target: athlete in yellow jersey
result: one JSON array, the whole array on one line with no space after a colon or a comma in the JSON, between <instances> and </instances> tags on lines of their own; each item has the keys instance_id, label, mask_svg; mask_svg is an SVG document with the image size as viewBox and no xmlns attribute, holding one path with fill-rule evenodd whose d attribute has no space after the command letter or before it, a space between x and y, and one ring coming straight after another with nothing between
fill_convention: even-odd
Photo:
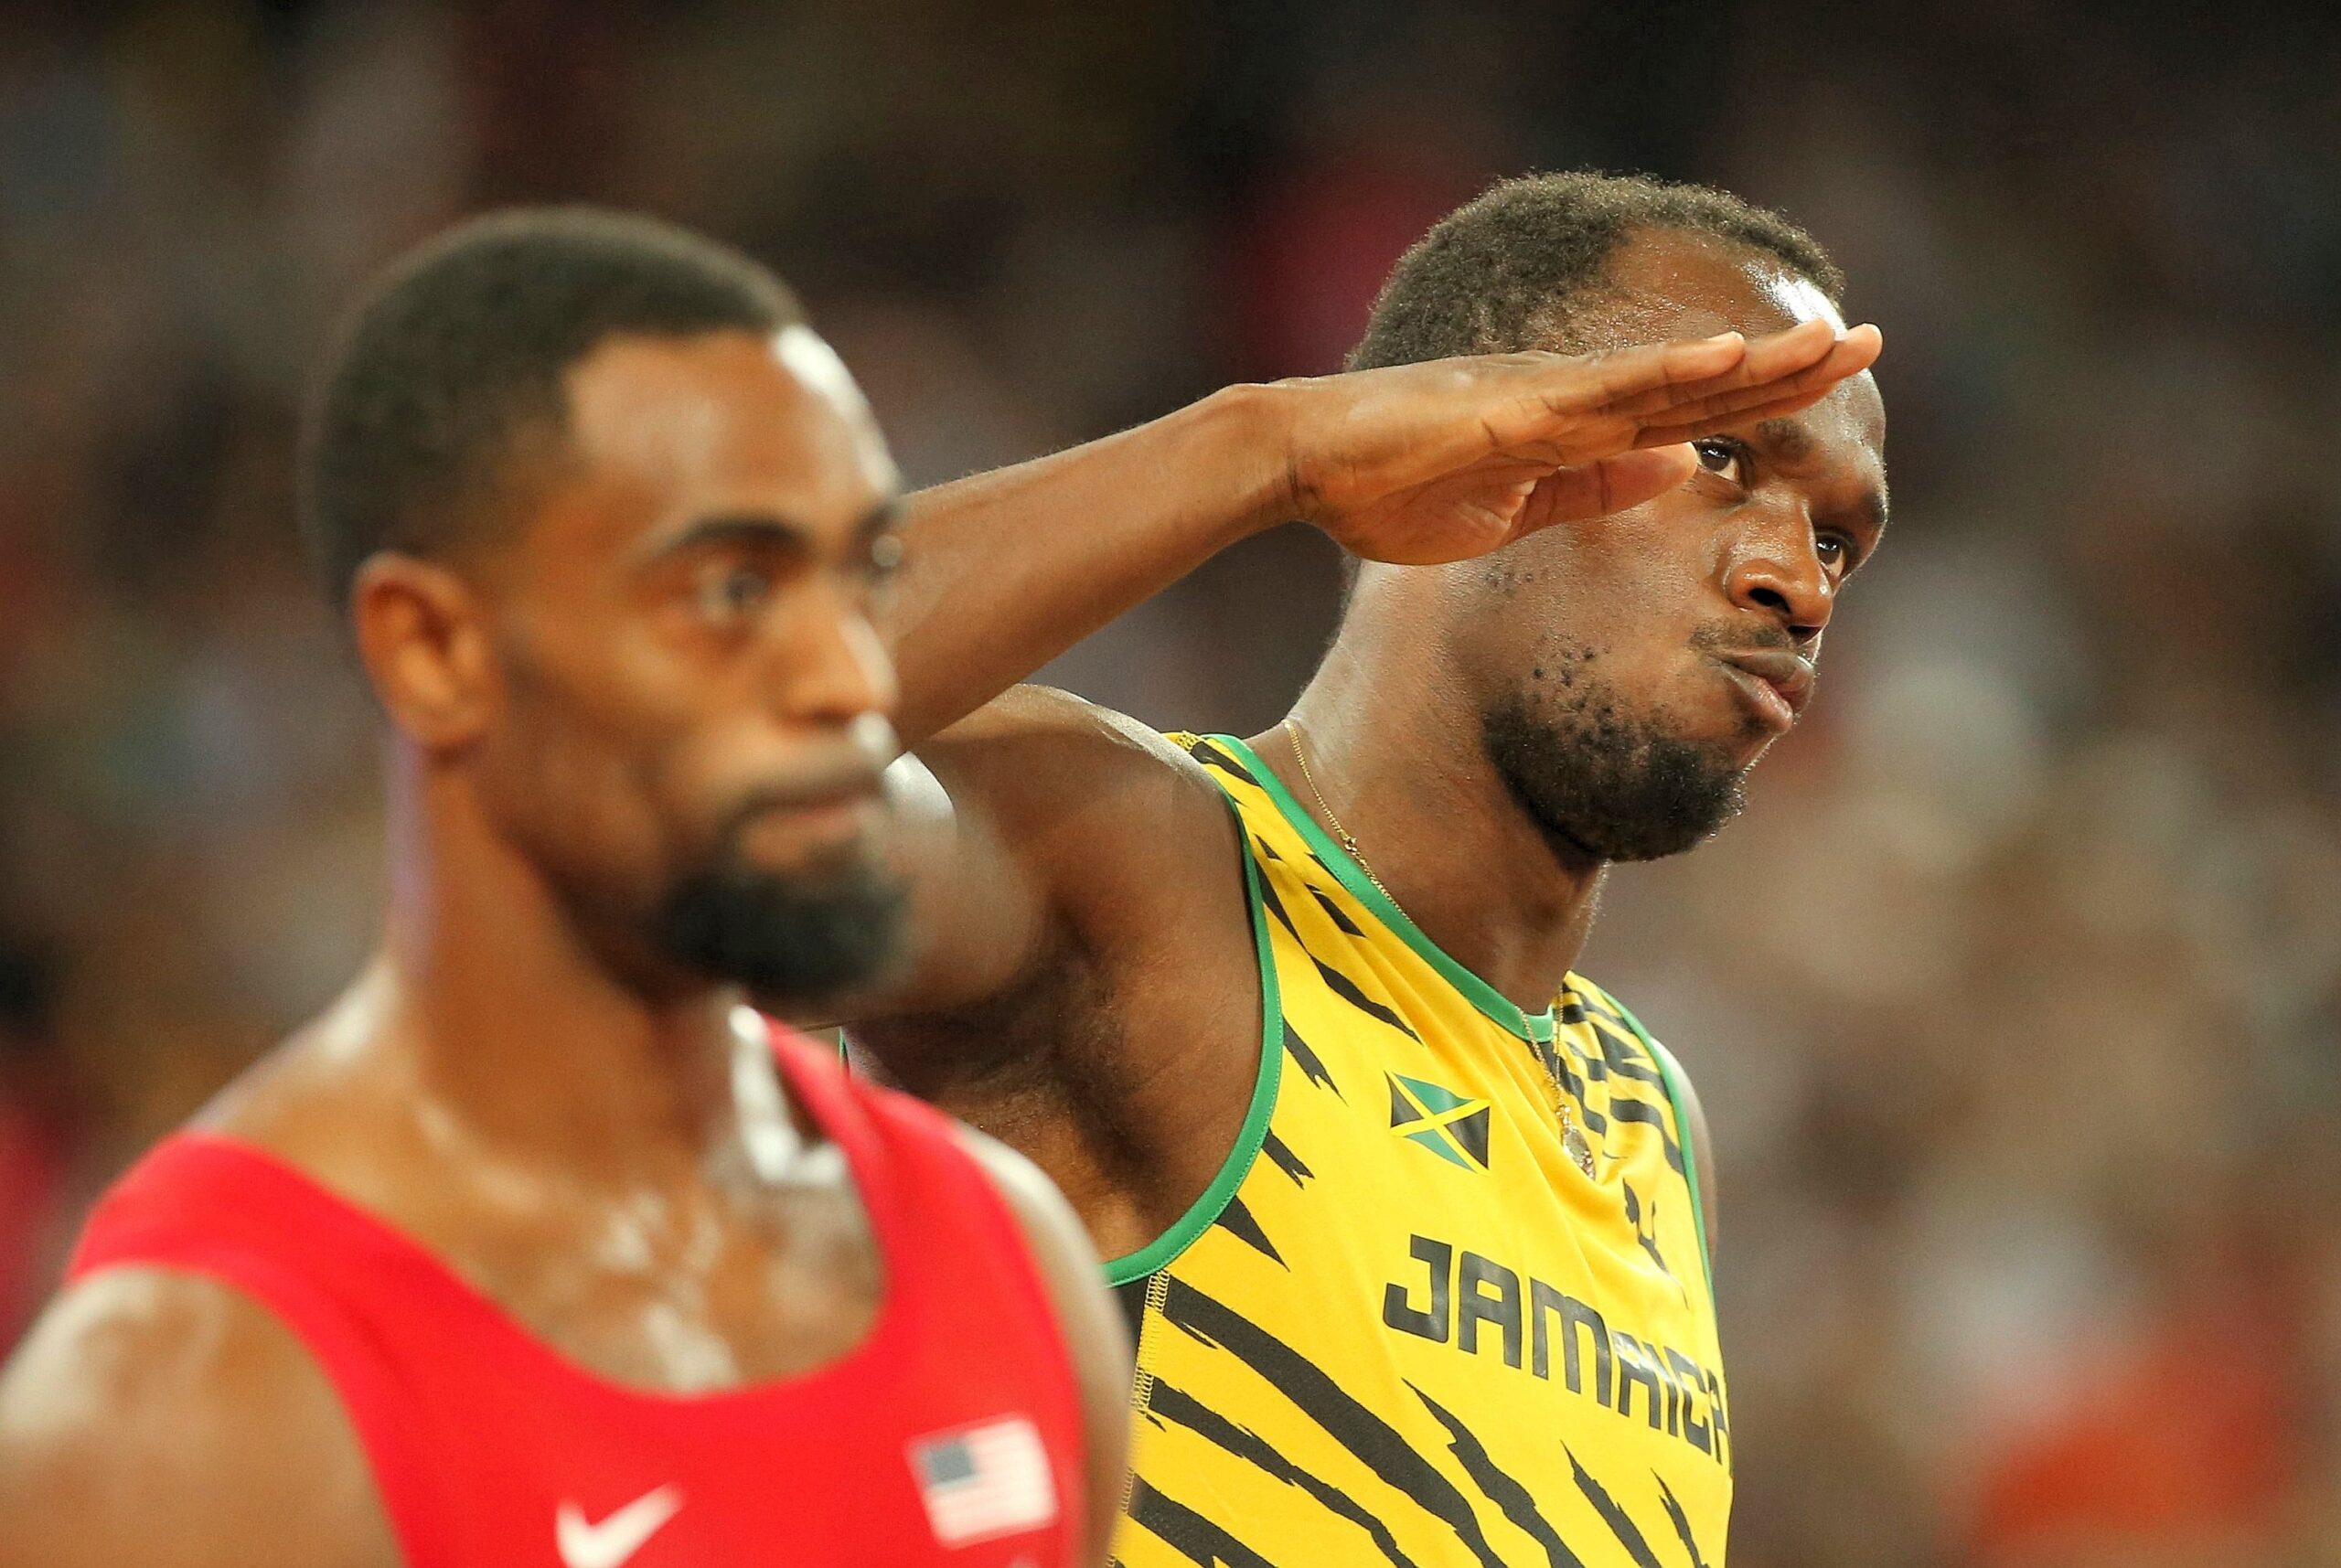
<instances>
[{"instance_id":1,"label":"athlete in yellow jersey","mask_svg":"<svg viewBox=\"0 0 2341 1568\"><path fill-rule=\"evenodd\" d=\"M1505 184L1444 222L1399 264L1351 376L1232 390L1115 439L920 496L903 527L908 559L888 621L922 772L902 781L906 811L934 836L913 869L929 945L897 990L860 1005L850 1035L864 1061L1021 1149L1054 1178L1088 1226L1138 1330L1135 1472L1114 1553L1128 1568L1346 1564L1723 1568L1735 1448L1706 1253L1713 1205L1698 1110L1672 1062L1615 999L1573 973L1607 865L1688 849L1737 808L1742 777L1802 709L1833 604L1886 521L1876 331L1843 325L1836 271L1801 230L1719 192L1587 176ZM1246 533L1304 517L1363 560L1335 644L1286 721L1256 738L1169 736L1053 692L1009 687L1073 641Z\"/></svg>"},{"instance_id":2,"label":"athlete in yellow jersey","mask_svg":"<svg viewBox=\"0 0 2341 1568\"><path fill-rule=\"evenodd\" d=\"M1720 1561L1729 1487L1729 1433L1692 1157L1673 1097L1673 1064L1613 999L1572 975L1550 1008L1527 1015L1434 945L1241 741L1177 736L1239 812L1265 989L1275 996L1254 1107L1228 1170L1232 1188L1153 1246L1112 1265L1114 1282L1140 1303L1137 1484L1119 1553L1128 1565L1237 1559L1231 1542L1270 1562L1349 1561L1376 1549L1403 1561L1534 1561L1566 1541L1578 1552L1611 1535L1627 1560Z\"/></svg>"}]
</instances>

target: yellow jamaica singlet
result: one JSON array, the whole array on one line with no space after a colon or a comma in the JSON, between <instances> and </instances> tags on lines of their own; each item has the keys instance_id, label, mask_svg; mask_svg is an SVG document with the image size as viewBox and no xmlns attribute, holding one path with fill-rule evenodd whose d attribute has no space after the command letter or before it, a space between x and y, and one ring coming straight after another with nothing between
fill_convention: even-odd
<instances>
[{"instance_id":1,"label":"yellow jamaica singlet","mask_svg":"<svg viewBox=\"0 0 2341 1568\"><path fill-rule=\"evenodd\" d=\"M1230 798L1240 826L1263 994L1265 1037L1256 1089L1235 1150L1208 1191L1169 1235L1107 1267L1138 1328L1134 1479L1113 1552L1123 1568L1322 1568L1351 1563L1404 1568L1722 1568L1730 1488L1729 1431L1695 1178L1670 1059L1607 994L1573 976L1546 1014L1529 1017L1427 941L1239 741L1178 735Z\"/></svg>"}]
</instances>

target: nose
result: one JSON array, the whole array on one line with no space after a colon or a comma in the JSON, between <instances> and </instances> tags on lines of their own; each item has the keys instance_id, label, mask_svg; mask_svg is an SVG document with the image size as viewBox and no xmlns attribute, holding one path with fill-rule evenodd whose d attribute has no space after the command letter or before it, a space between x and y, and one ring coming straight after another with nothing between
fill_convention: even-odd
<instances>
[{"instance_id":1,"label":"nose","mask_svg":"<svg viewBox=\"0 0 2341 1568\"><path fill-rule=\"evenodd\" d=\"M1801 516L1753 531L1741 540L1726 570L1726 592L1735 604L1776 621L1800 646L1815 642L1823 631L1833 612L1835 583L1817 555L1810 521Z\"/></svg>"},{"instance_id":2,"label":"nose","mask_svg":"<svg viewBox=\"0 0 2341 1568\"><path fill-rule=\"evenodd\" d=\"M792 635L776 639L772 654L774 675L772 685L780 710L792 722L819 727L850 726L869 714L892 720L900 699L893 663L858 599L841 589L825 585L807 595L797 614L788 617Z\"/></svg>"}]
</instances>

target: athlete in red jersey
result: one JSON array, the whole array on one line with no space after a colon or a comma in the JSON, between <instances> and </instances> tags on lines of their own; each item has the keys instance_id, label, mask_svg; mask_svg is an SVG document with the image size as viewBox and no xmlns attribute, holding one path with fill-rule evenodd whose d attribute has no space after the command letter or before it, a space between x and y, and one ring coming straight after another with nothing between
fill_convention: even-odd
<instances>
[{"instance_id":1,"label":"athlete in red jersey","mask_svg":"<svg viewBox=\"0 0 2341 1568\"><path fill-rule=\"evenodd\" d=\"M659 225L564 212L474 224L403 265L361 314L330 375L305 461L310 516L387 727L393 878L380 955L349 992L132 1172L94 1217L71 1279L0 1384L0 1560L10 1568L597 1568L871 1563L1044 1568L1100 1561L1122 1487L1128 1350L1077 1229L1031 1167L904 1100L846 1082L803 1043L768 1040L743 993L814 1004L883 972L901 904L880 840L894 679L867 615L890 551L895 475L850 378L760 268Z\"/></svg>"},{"instance_id":2,"label":"athlete in red jersey","mask_svg":"<svg viewBox=\"0 0 2341 1568\"><path fill-rule=\"evenodd\" d=\"M94 1213L71 1272L78 1280L139 1266L203 1275L245 1293L287 1326L323 1368L367 1454L375 1488L412 1568L559 1561L568 1568L661 1563L1028 1563L1074 1562L1085 1492L1078 1393L1045 1290L1008 1208L935 1112L849 1081L831 1056L793 1039L779 1044L789 1091L843 1158L868 1218L885 1285L873 1320L854 1347L804 1374L691 1395L626 1385L566 1358L411 1239L278 1157L233 1139L193 1133L166 1141Z\"/></svg>"}]
</instances>

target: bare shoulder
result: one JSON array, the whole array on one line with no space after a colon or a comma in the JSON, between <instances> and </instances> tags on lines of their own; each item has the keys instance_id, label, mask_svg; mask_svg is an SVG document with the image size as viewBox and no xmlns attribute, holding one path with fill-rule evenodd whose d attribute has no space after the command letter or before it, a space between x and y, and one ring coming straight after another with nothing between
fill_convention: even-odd
<instances>
[{"instance_id":1,"label":"bare shoulder","mask_svg":"<svg viewBox=\"0 0 2341 1568\"><path fill-rule=\"evenodd\" d=\"M1146 820L1222 812L1219 795L1205 771L1171 741L1133 718L1056 689L1029 685L1014 688L921 746L919 754L950 789L973 789L1003 829L1046 849L1045 826L1068 835L1138 814Z\"/></svg>"},{"instance_id":2,"label":"bare shoulder","mask_svg":"<svg viewBox=\"0 0 2341 1568\"><path fill-rule=\"evenodd\" d=\"M1044 1271L1053 1275L1059 1265L1074 1265L1073 1278L1080 1294L1104 1296L1097 1257L1080 1221L1056 1187L1033 1161L991 1136L960 1124L954 1124L954 1133L982 1169L1014 1216Z\"/></svg>"},{"instance_id":3,"label":"bare shoulder","mask_svg":"<svg viewBox=\"0 0 2341 1568\"><path fill-rule=\"evenodd\" d=\"M1236 859L1239 843L1226 798L1207 771L1175 742L1135 719L1052 688L1026 686L1013 690L939 736L927 760L956 797L976 799L1024 874L1042 889L1053 932L1038 949L1045 965L1064 974L1087 968L1120 995L1124 1008L1138 1005L1128 982L1140 973L1225 973L1232 984L1249 963L1250 946Z\"/></svg>"},{"instance_id":4,"label":"bare shoulder","mask_svg":"<svg viewBox=\"0 0 2341 1568\"><path fill-rule=\"evenodd\" d=\"M1099 1262L1078 1219L1046 1175L1028 1158L982 1133L961 1126L957 1134L1015 1214L1050 1293L1079 1382L1087 1443L1089 1557L1102 1562L1118 1513L1128 1469L1128 1406L1133 1381L1133 1350L1121 1314L1114 1308L1104 1285Z\"/></svg>"},{"instance_id":5,"label":"bare shoulder","mask_svg":"<svg viewBox=\"0 0 2341 1568\"><path fill-rule=\"evenodd\" d=\"M1025 685L1010 691L927 741L895 769L897 816L922 946L904 980L841 1011L861 1043L921 1093L938 1093L943 1084L918 1061L931 1053L925 1031L976 1017L992 1039L1019 1037L1022 1021L1044 1017L1056 1036L1071 998L1127 992L1120 981L1134 971L1169 962L1190 972L1218 961L1231 971L1246 958L1235 831L1224 797L1205 770L1171 741L1132 718L1051 688ZM1192 874L1197 863L1231 868L1224 879Z\"/></svg>"},{"instance_id":6,"label":"bare shoulder","mask_svg":"<svg viewBox=\"0 0 2341 1568\"><path fill-rule=\"evenodd\" d=\"M153 1568L390 1568L400 1560L359 1446L328 1381L294 1335L255 1302L212 1280L155 1269L112 1269L67 1288L37 1323L0 1381L0 1533L13 1568L94 1568L133 1562Z\"/></svg>"},{"instance_id":7,"label":"bare shoulder","mask_svg":"<svg viewBox=\"0 0 2341 1568\"><path fill-rule=\"evenodd\" d=\"M872 1004L843 1010L857 1057L878 1076L1010 1141L1042 1166L1108 1251L1135 1251L1175 1222L1218 1172L1242 1125L1258 1076L1265 1004L1237 829L1228 799L1208 772L1171 741L1134 720L1052 689L1017 688L917 751L953 816L951 857L929 853L911 870L920 947L907 980Z\"/></svg>"}]
</instances>

